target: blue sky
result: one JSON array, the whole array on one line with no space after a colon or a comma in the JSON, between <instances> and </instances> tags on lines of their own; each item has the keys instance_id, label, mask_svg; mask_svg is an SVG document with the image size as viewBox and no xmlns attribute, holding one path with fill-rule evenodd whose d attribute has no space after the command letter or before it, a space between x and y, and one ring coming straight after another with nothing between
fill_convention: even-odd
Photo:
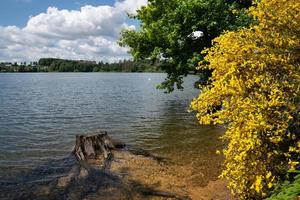
<instances>
[{"instance_id":1,"label":"blue sky","mask_svg":"<svg viewBox=\"0 0 300 200\"><path fill-rule=\"evenodd\" d=\"M139 25L138 21L128 19L127 13L134 14L142 6L147 5L147 0L0 0L0 62L7 61L15 62L28 61L36 61L40 58L45 57L51 57L69 59L77 59L102 61L106 61L110 62L122 59L130 59L127 48L120 47L117 43L119 39L121 30L125 28L137 29Z\"/></svg>"},{"instance_id":2,"label":"blue sky","mask_svg":"<svg viewBox=\"0 0 300 200\"><path fill-rule=\"evenodd\" d=\"M4 26L15 25L21 27L25 26L30 16L33 16L46 11L48 7L52 6L56 7L60 9L77 10L82 6L87 5L99 6L100 5L112 5L116 2L112 0L0 0L0 26Z\"/></svg>"}]
</instances>

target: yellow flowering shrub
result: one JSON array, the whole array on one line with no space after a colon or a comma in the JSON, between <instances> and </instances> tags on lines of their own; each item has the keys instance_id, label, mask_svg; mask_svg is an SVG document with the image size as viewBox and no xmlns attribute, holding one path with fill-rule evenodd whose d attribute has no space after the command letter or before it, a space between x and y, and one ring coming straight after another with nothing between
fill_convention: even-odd
<instances>
[{"instance_id":1,"label":"yellow flowering shrub","mask_svg":"<svg viewBox=\"0 0 300 200\"><path fill-rule=\"evenodd\" d=\"M199 96L192 101L191 108L197 112L197 117L201 124L221 124L226 126L226 131L223 139L229 144L223 151L225 159L223 172L221 176L228 179L230 188L243 199L260 199L268 195L268 193L282 176L290 169L299 168L300 154L300 44L300 0L262 0L254 7L250 8L250 12L257 21L254 25L235 32L227 32L214 40L214 46L206 51L205 62L199 64L200 69L209 69L214 70L209 85L203 88Z\"/></svg>"}]
</instances>

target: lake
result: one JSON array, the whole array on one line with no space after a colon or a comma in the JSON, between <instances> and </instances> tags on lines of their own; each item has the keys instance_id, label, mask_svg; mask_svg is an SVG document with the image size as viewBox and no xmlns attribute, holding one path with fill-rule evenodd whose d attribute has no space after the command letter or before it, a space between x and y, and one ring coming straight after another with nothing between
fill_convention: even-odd
<instances>
[{"instance_id":1,"label":"lake","mask_svg":"<svg viewBox=\"0 0 300 200\"><path fill-rule=\"evenodd\" d=\"M98 130L106 130L111 136L122 140L130 146L144 149L152 153L169 158L173 165L184 166L188 164L197 174L200 170L203 175L202 179L197 178L198 184L205 184L210 178L216 178L219 172L220 166L215 164L221 160L215 154L216 149L222 147L217 138L224 132L221 128L210 126L199 126L194 113L187 112L191 100L200 92L192 86L198 76L188 76L185 80L183 91L176 91L170 94L166 94L154 87L164 79L166 74L154 73L1 73L0 78L0 180L4 182L10 178L25 175L37 167L51 160L61 159L69 155L73 148L76 134L85 134L94 133ZM43 172L38 175L43 177ZM51 166L46 170L51 170Z\"/></svg>"}]
</instances>

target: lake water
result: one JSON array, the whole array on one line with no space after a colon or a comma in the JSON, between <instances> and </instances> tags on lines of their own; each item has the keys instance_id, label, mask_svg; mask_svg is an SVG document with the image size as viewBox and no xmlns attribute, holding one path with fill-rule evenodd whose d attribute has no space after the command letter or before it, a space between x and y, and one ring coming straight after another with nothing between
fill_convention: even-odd
<instances>
[{"instance_id":1,"label":"lake water","mask_svg":"<svg viewBox=\"0 0 300 200\"><path fill-rule=\"evenodd\" d=\"M216 161L215 151L220 145L217 141L218 136L222 133L222 129L217 127L201 126L197 123L194 113L187 113L190 101L200 92L193 88L193 83L197 80L197 76L188 76L185 80L185 91L176 91L171 94L164 94L162 90L158 90L154 87L163 80L166 75L157 73L35 73L14 73L0 74L0 181L8 178L26 174L35 168L50 160L65 158L72 150L76 134L83 134L94 133L98 130L106 130L113 137L125 141L128 145L144 149L156 154L170 158L177 165L191 164L196 171L202 170L206 178L210 176L217 176L219 166L212 167Z\"/></svg>"}]
</instances>

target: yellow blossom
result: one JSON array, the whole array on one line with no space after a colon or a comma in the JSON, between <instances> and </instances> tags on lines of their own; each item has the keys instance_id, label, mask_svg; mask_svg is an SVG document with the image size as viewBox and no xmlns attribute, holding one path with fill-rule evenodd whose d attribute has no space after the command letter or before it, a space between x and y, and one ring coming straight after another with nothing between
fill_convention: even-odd
<instances>
[{"instance_id":1,"label":"yellow blossom","mask_svg":"<svg viewBox=\"0 0 300 200\"><path fill-rule=\"evenodd\" d=\"M197 118L201 124L226 124L226 132L222 139L227 140L228 146L222 151L225 157L224 168L222 176L228 179L231 190L239 195L241 199L260 199L269 193L270 189L274 187L280 176L290 169L299 168L300 154L300 51L300 0L261 0L251 8L250 12L258 22L254 25L234 32L226 32L214 40L214 46L204 51L206 61L199 63L199 69L212 69L211 85L202 89L199 97L194 99L191 105L192 110L198 111ZM222 110L216 110L216 106L222 106Z\"/></svg>"}]
</instances>

